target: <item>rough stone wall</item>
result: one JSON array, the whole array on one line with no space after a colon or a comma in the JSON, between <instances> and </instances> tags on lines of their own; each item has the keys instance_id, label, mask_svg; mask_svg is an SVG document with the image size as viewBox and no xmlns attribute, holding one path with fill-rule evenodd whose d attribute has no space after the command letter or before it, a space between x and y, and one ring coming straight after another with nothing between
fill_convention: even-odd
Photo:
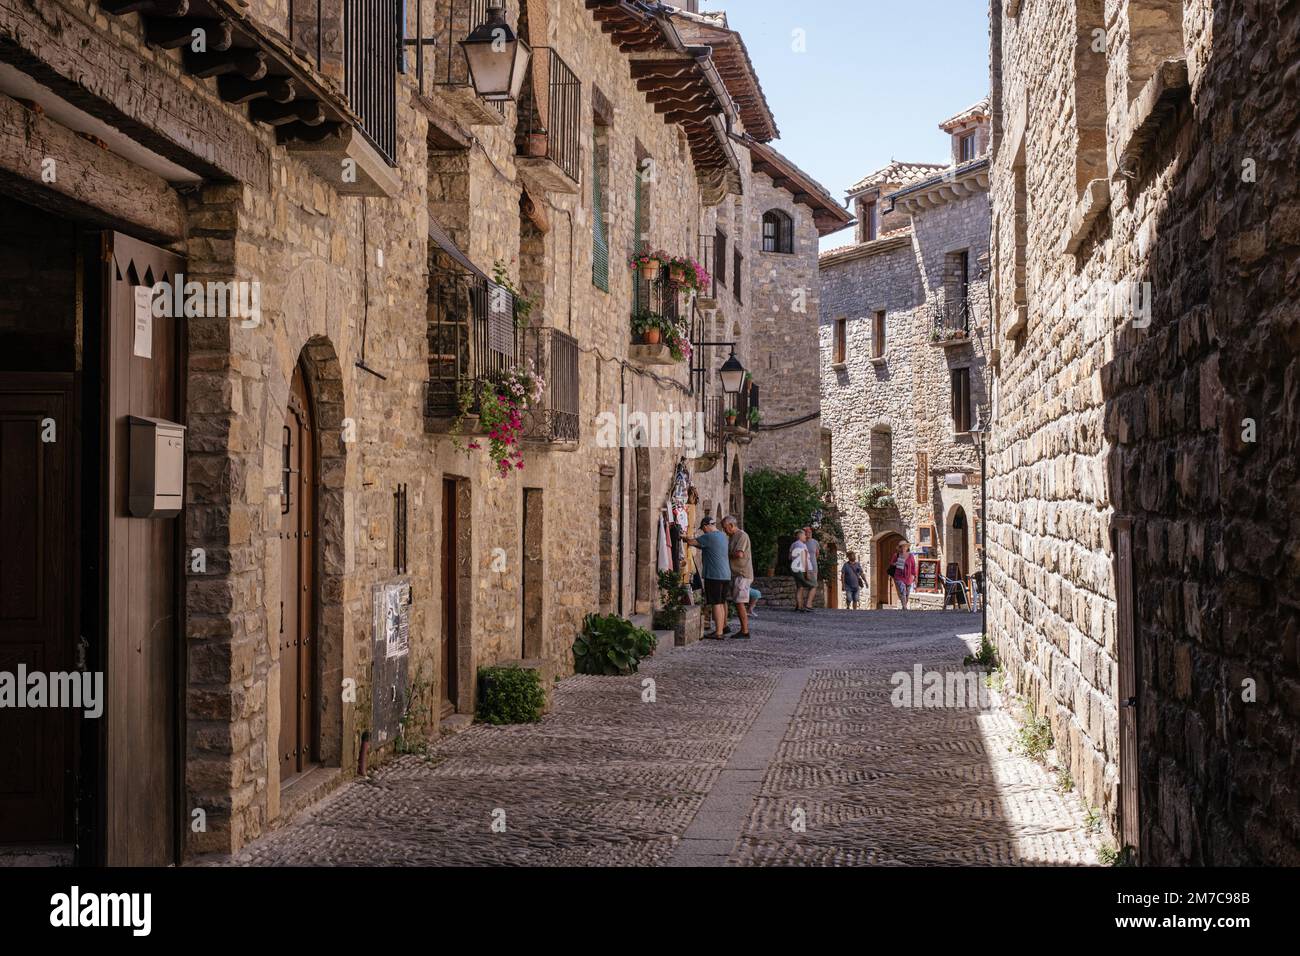
<instances>
[{"instance_id":1,"label":"rough stone wall","mask_svg":"<svg viewBox=\"0 0 1300 956\"><path fill-rule=\"evenodd\" d=\"M920 526L933 526L942 570L955 549L949 543L951 520L959 506L967 517L963 541L969 572L976 569L974 522L979 503L979 461L973 438L954 434L951 406L951 368L970 368L973 402L982 404L988 309L979 278L979 260L987 252L988 194L979 192L912 214L910 230L825 254L820 263L821 310L820 333L823 424L832 430L832 484L845 532L845 550L853 550L869 576L865 599L889 600L878 592L878 563L875 545L885 534L898 533L917 547ZM944 288L949 253L964 249L970 253L973 341L946 348L931 343L931 320L924 306ZM869 512L856 505L857 495L872 482L872 432L888 429L892 462L889 480L897 505ZM874 315L882 309L886 314L884 356L873 357ZM835 320L847 318L845 363L834 364ZM965 486L947 486L945 474L967 475ZM918 476L919 452L926 456L924 473ZM924 500L918 500L919 481L925 485Z\"/></svg>"},{"instance_id":2,"label":"rough stone wall","mask_svg":"<svg viewBox=\"0 0 1300 956\"><path fill-rule=\"evenodd\" d=\"M1038 290L1061 284L1071 266L1060 253L1061 238L1078 196L1075 178L1076 137L1071 89L1076 41L1075 19L1037 4L1025 4L1018 18L1003 21L1002 136L994 158L995 283L1001 310L995 321L1002 360L995 386L994 419L988 463L990 594L988 620L1014 687L1031 698L1039 712L1050 718L1060 757L1074 777L1084 801L1116 819L1117 718L1113 704L1116 667L1114 578L1108 536L1111 505L1102 476L1103 435L1100 373L1110 342L1098 325L1069 319L1064 308L1051 308ZM1011 144L1016 134L1009 117L1029 116L1023 135L1027 214L1028 330L1018 342L1004 339L1015 272L1015 177Z\"/></svg>"},{"instance_id":3,"label":"rough stone wall","mask_svg":"<svg viewBox=\"0 0 1300 956\"><path fill-rule=\"evenodd\" d=\"M1298 714L1296 580L1297 315L1293 295L1297 225L1295 90L1284 81L1300 58L1300 6L1186 0L1182 8L1180 50L1170 50L1171 3L1107 2L1109 200L1074 258L1059 255L1077 197L1074 123L1060 123L1076 93L1071 23L1025 3L1018 20L1004 17L994 76L1005 102L994 181L999 300L1006 301L1014 276L1014 143L1023 141L1028 199L1028 333L1004 345L990 468L991 625L1021 687L1037 696L1084 796L1118 824L1120 786L1137 788L1140 859L1154 864L1296 863L1300 841L1294 744ZM1132 521L1133 628L1136 648L1138 781L1119 779L1116 582L1109 532L1112 514ZM1191 87L1147 127L1151 135L1121 171L1117 163L1132 133L1125 115L1159 60L1185 52ZM1113 283L1149 283L1149 323L1124 289L1118 315L1083 300L1084 291ZM1253 702L1242 699L1246 679L1256 682ZM1249 442L1247 418L1259 429ZM1021 135L1016 115L1029 116Z\"/></svg>"},{"instance_id":4,"label":"rough stone wall","mask_svg":"<svg viewBox=\"0 0 1300 956\"><path fill-rule=\"evenodd\" d=\"M371 587L393 578L393 492L400 481L410 487L409 572L416 585L412 610L411 673L430 681L438 640L431 565L438 486L423 437L425 220L424 125L418 111L402 110L399 141L403 191L392 199L342 197L279 147L272 148L271 191L236 184L206 186L192 201L189 274L200 281L236 278L261 283L262 324L252 327L219 317L190 320L188 545L208 550L208 574L190 577L187 590L190 674L187 788L193 805L208 810L209 830L190 838L193 852L236 847L260 834L279 817L279 662L281 434L293 371L301 356L308 360L319 444L317 652L321 659L322 757L327 764L353 767L360 732L370 726ZM383 380L356 368L365 335L365 363L387 377ZM356 703L341 700L344 679L357 681ZM428 701L417 712L427 727Z\"/></svg>"},{"instance_id":5,"label":"rough stone wall","mask_svg":"<svg viewBox=\"0 0 1300 956\"><path fill-rule=\"evenodd\" d=\"M749 274L746 290L748 309L746 367L752 370L759 394L763 423L769 426L815 414L820 411L819 358L816 335L820 305L817 265L819 237L810 209L794 202L789 190L774 188L767 173L753 174L749 199L751 225L746 234L746 258ZM748 467L807 472L810 481L819 481L821 420L816 417L800 424L778 430L759 431L748 451ZM792 217L794 245L791 254L762 251L762 214L774 208Z\"/></svg>"}]
</instances>

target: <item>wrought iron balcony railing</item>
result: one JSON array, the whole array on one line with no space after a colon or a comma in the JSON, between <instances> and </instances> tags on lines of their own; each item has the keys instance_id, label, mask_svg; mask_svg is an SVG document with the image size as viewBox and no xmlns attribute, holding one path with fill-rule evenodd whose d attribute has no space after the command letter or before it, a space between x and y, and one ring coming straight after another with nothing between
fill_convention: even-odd
<instances>
[{"instance_id":1,"label":"wrought iron balcony railing","mask_svg":"<svg viewBox=\"0 0 1300 956\"><path fill-rule=\"evenodd\" d=\"M576 443L580 440L578 347L575 338L557 329L542 327L529 327L523 331L523 359L545 381L541 399L524 415L524 438L529 441L548 443Z\"/></svg>"},{"instance_id":2,"label":"wrought iron balcony railing","mask_svg":"<svg viewBox=\"0 0 1300 956\"><path fill-rule=\"evenodd\" d=\"M700 234L699 260L710 273L710 279L706 286L699 294L700 298L711 300L715 298L716 294L715 288L716 284L712 274L716 271L715 256L715 247L716 239L714 235Z\"/></svg>"},{"instance_id":3,"label":"wrought iron balcony railing","mask_svg":"<svg viewBox=\"0 0 1300 956\"><path fill-rule=\"evenodd\" d=\"M925 308L931 323L931 340L937 342L965 340L970 337L972 312L970 296L951 299L938 298L928 303Z\"/></svg>"},{"instance_id":4,"label":"wrought iron balcony railing","mask_svg":"<svg viewBox=\"0 0 1300 956\"><path fill-rule=\"evenodd\" d=\"M662 266L656 277L649 279L643 278L640 272L633 272L633 317L642 314L656 315L675 323L680 320L679 299L680 287L670 279L669 270Z\"/></svg>"},{"instance_id":5,"label":"wrought iron balcony railing","mask_svg":"<svg viewBox=\"0 0 1300 956\"><path fill-rule=\"evenodd\" d=\"M456 417L460 412L463 395L468 413L478 414L480 386L486 382L496 383L519 364L519 345L514 316L514 297L508 290L478 275L437 265L430 272L428 306L429 376L425 413L434 418Z\"/></svg>"},{"instance_id":6,"label":"wrought iron balcony railing","mask_svg":"<svg viewBox=\"0 0 1300 956\"><path fill-rule=\"evenodd\" d=\"M554 49L548 47L534 49L534 64L528 75L521 100L519 128L520 140L518 147L521 155L548 159L574 183L580 182L581 82L573 71Z\"/></svg>"},{"instance_id":7,"label":"wrought iron balcony railing","mask_svg":"<svg viewBox=\"0 0 1300 956\"><path fill-rule=\"evenodd\" d=\"M345 34L344 57L346 92L350 106L361 120L361 132L390 165L396 165L397 78L402 57L403 7L401 0L347 0L345 7Z\"/></svg>"}]
</instances>

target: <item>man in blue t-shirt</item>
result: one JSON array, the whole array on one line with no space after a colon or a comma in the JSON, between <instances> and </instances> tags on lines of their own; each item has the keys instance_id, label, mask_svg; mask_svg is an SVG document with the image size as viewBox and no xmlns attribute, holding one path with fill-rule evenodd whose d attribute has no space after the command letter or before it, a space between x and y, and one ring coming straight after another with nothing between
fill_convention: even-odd
<instances>
[{"instance_id":1,"label":"man in blue t-shirt","mask_svg":"<svg viewBox=\"0 0 1300 956\"><path fill-rule=\"evenodd\" d=\"M715 626L713 632L704 634L705 639L722 640L727 636L726 617L726 604L731 586L731 571L729 553L729 539L725 534L717 530L713 518L706 516L701 522L698 536L687 538L687 542L702 553L702 576L704 583L704 603L711 606Z\"/></svg>"}]
</instances>

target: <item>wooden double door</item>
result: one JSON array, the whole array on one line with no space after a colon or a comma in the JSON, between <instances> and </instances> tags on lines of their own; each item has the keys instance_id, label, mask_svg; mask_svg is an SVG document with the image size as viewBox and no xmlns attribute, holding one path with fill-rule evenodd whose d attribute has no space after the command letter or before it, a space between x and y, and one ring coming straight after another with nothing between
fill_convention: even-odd
<instances>
[{"instance_id":1,"label":"wooden double door","mask_svg":"<svg viewBox=\"0 0 1300 956\"><path fill-rule=\"evenodd\" d=\"M128 505L130 461L129 418L135 416L184 423L185 330L182 321L154 317L137 308L137 289L171 281L184 270L181 257L119 233L82 232L77 235L84 295L73 303L81 353L44 355L40 361L65 370L37 371L22 367L34 359L0 335L0 672L57 675L63 688L79 683L82 705L0 710L0 844L77 846L77 862L123 865L167 865L176 861L179 846L184 646L181 633L183 517L133 518ZM31 209L30 232L50 228L43 212Z\"/></svg>"},{"instance_id":2,"label":"wooden double door","mask_svg":"<svg viewBox=\"0 0 1300 956\"><path fill-rule=\"evenodd\" d=\"M315 564L316 520L316 439L312 406L303 366L300 362L294 372L282 433L281 528L280 532L281 596L279 637L280 665L280 708L279 761L281 785L319 761L317 654Z\"/></svg>"}]
</instances>

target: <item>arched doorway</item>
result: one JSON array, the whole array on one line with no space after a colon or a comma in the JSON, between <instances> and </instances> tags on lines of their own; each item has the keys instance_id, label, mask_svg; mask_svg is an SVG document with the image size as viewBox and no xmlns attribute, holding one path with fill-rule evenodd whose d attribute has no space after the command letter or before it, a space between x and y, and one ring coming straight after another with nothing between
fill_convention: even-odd
<instances>
[{"instance_id":1,"label":"arched doorway","mask_svg":"<svg viewBox=\"0 0 1300 956\"><path fill-rule=\"evenodd\" d=\"M300 362L295 368L283 423L280 511L281 602L279 635L280 683L280 726L278 750L281 787L320 760L319 731L316 719L318 693L315 544L317 523L316 434L312 403L303 366Z\"/></svg>"},{"instance_id":2,"label":"arched doorway","mask_svg":"<svg viewBox=\"0 0 1300 956\"><path fill-rule=\"evenodd\" d=\"M946 559L944 569L944 575L965 581L969 574L968 526L965 511L961 506L956 506L951 513L946 539ZM955 570L956 574L951 573Z\"/></svg>"},{"instance_id":3,"label":"arched doorway","mask_svg":"<svg viewBox=\"0 0 1300 956\"><path fill-rule=\"evenodd\" d=\"M879 608L894 606L901 607L896 590L886 570L901 542L905 540L902 535L896 532L890 532L881 536L876 543L874 561L874 607Z\"/></svg>"}]
</instances>

